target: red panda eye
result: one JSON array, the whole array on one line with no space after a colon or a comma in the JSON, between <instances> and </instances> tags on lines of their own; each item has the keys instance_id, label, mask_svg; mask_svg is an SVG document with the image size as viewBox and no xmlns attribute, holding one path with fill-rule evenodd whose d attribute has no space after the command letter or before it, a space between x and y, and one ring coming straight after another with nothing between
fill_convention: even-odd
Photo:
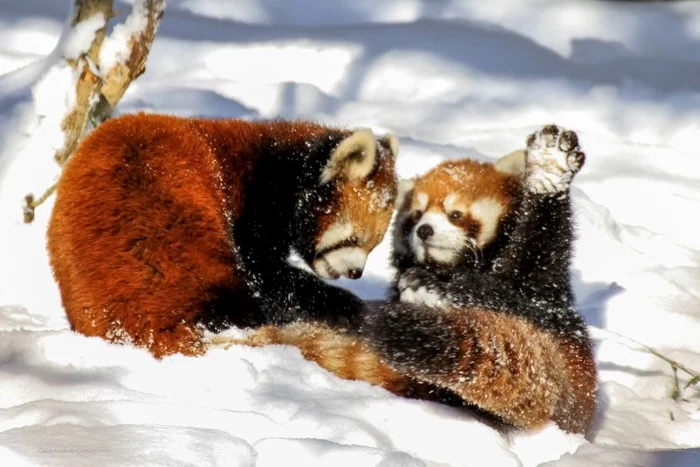
<instances>
[{"instance_id":1,"label":"red panda eye","mask_svg":"<svg viewBox=\"0 0 700 467\"><path fill-rule=\"evenodd\" d=\"M456 211L451 211L448 215L449 219L455 221L453 220L457 220L461 218L463 214L462 212L455 210Z\"/></svg>"},{"instance_id":2,"label":"red panda eye","mask_svg":"<svg viewBox=\"0 0 700 467\"><path fill-rule=\"evenodd\" d=\"M420 210L416 210L412 212L412 217L416 220L420 219L423 213L424 212Z\"/></svg>"}]
</instances>

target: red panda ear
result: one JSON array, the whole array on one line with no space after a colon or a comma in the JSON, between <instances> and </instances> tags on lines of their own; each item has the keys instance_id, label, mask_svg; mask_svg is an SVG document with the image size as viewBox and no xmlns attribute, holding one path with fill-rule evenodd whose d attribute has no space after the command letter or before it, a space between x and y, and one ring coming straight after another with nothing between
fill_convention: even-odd
<instances>
[{"instance_id":1,"label":"red panda ear","mask_svg":"<svg viewBox=\"0 0 700 467\"><path fill-rule=\"evenodd\" d=\"M374 135L371 130L363 129L354 132L341 141L332 152L328 161L322 172L320 179L320 184L322 185L327 183L339 176L343 176L348 180L353 181L362 179L368 176L374 168L376 156L376 141Z\"/></svg>"},{"instance_id":2,"label":"red panda ear","mask_svg":"<svg viewBox=\"0 0 700 467\"><path fill-rule=\"evenodd\" d=\"M395 204L399 210L408 209L407 203L409 203L412 196L415 184L415 179L400 179L398 185L398 192Z\"/></svg>"},{"instance_id":3,"label":"red panda ear","mask_svg":"<svg viewBox=\"0 0 700 467\"><path fill-rule=\"evenodd\" d=\"M393 133L388 133L382 137L379 142L383 147L389 150L394 157L396 157L399 151L399 140Z\"/></svg>"},{"instance_id":4,"label":"red panda ear","mask_svg":"<svg viewBox=\"0 0 700 467\"><path fill-rule=\"evenodd\" d=\"M519 174L525 172L525 154L524 150L516 150L509 154L503 156L497 160L494 164L495 169L500 172L510 174Z\"/></svg>"}]
</instances>

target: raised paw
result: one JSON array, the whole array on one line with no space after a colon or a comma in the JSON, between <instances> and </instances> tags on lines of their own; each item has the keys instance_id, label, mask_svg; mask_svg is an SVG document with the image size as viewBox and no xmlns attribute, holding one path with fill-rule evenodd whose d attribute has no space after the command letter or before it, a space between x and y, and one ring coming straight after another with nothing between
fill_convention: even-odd
<instances>
[{"instance_id":1,"label":"raised paw","mask_svg":"<svg viewBox=\"0 0 700 467\"><path fill-rule=\"evenodd\" d=\"M402 274L399 280L398 285L400 301L409 303L420 304L433 307L444 307L449 305L446 295L440 288L437 280L427 271L421 268L411 268Z\"/></svg>"},{"instance_id":2,"label":"raised paw","mask_svg":"<svg viewBox=\"0 0 700 467\"><path fill-rule=\"evenodd\" d=\"M585 155L580 149L576 133L554 125L548 125L528 137L526 153L526 184L529 191L536 193L554 193L566 190L574 176L583 166L585 159Z\"/></svg>"}]
</instances>

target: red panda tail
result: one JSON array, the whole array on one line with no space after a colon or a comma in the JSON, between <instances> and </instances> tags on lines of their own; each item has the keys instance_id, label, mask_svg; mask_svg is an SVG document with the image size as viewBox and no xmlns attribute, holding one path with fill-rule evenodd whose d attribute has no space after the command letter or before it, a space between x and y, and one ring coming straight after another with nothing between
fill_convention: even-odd
<instances>
[{"instance_id":1,"label":"red panda tail","mask_svg":"<svg viewBox=\"0 0 700 467\"><path fill-rule=\"evenodd\" d=\"M476 307L465 309L439 309L404 303L394 303L385 306L370 316L363 330L364 335L391 366L404 375L451 391L467 402L497 416L509 424L524 428L536 428L553 419L565 431L583 433L590 427L596 406L596 373L590 345L579 340L562 338L538 329L534 324L516 316L484 310Z\"/></svg>"},{"instance_id":2,"label":"red panda tail","mask_svg":"<svg viewBox=\"0 0 700 467\"><path fill-rule=\"evenodd\" d=\"M376 351L362 337L317 323L294 323L284 326L267 325L257 329L241 339L213 338L212 343L238 344L259 347L270 345L290 345L298 348L305 359L315 362L323 368L341 378L351 380L361 380L384 388L396 394L406 395L410 389L408 380L384 362Z\"/></svg>"}]
</instances>

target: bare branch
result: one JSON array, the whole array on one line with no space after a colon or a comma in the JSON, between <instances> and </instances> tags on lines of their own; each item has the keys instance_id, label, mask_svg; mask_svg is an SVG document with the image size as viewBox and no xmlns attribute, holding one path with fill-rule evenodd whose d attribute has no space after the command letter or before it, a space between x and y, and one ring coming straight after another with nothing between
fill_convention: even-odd
<instances>
[{"instance_id":1,"label":"bare branch","mask_svg":"<svg viewBox=\"0 0 700 467\"><path fill-rule=\"evenodd\" d=\"M104 38L104 26L96 31L92 41L86 53L77 58L68 58L67 61L70 65L79 75L76 85L76 98L74 107L63 119L61 127L65 134L65 141L63 146L56 151L54 158L59 165L63 166L76 147L87 125L92 104L99 93L102 83L89 64L97 62ZM105 26L107 20L111 17L113 0L75 0L74 7L75 16L71 22L71 27L74 28L81 23L89 20L96 15L102 15Z\"/></svg>"},{"instance_id":2,"label":"bare branch","mask_svg":"<svg viewBox=\"0 0 700 467\"><path fill-rule=\"evenodd\" d=\"M34 221L35 215L35 209L42 204L55 192L58 183L54 183L51 187L44 192L37 200L32 193L25 196L25 201L23 207L23 217L24 223L30 223Z\"/></svg>"}]
</instances>

